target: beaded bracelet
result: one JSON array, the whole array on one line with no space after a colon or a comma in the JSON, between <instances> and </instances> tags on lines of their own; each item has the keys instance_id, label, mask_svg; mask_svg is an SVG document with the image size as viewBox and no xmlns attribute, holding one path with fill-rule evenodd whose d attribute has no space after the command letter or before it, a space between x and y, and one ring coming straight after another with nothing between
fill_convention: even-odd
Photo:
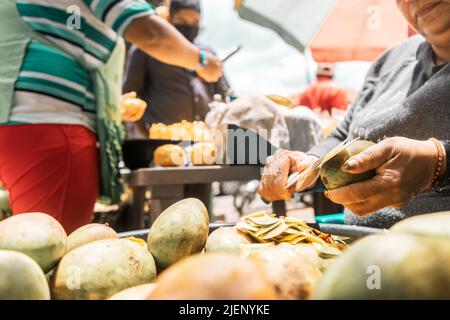
<instances>
[{"instance_id":1,"label":"beaded bracelet","mask_svg":"<svg viewBox=\"0 0 450 320\"><path fill-rule=\"evenodd\" d=\"M207 63L207 56L205 51L201 50L199 50L199 61L200 65L202 68L206 67Z\"/></svg>"},{"instance_id":2,"label":"beaded bracelet","mask_svg":"<svg viewBox=\"0 0 450 320\"><path fill-rule=\"evenodd\" d=\"M433 179L430 185L431 188L436 188L438 183L439 183L439 177L441 176L444 162L445 155L445 151L442 145L438 140L434 138L430 138L429 141L433 142L437 149L438 153L438 163L437 163Z\"/></svg>"}]
</instances>

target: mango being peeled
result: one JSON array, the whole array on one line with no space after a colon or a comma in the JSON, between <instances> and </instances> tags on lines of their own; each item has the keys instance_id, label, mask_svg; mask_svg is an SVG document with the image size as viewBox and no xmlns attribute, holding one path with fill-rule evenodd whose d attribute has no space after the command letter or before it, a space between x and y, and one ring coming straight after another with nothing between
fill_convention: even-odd
<instances>
[{"instance_id":1,"label":"mango being peeled","mask_svg":"<svg viewBox=\"0 0 450 320\"><path fill-rule=\"evenodd\" d=\"M58 221L49 215L42 213L25 213L12 216L0 222L0 249L12 250L21 252L29 256L37 262L45 273L51 270L62 257L65 253L67 236L65 231Z\"/></svg>"},{"instance_id":2,"label":"mango being peeled","mask_svg":"<svg viewBox=\"0 0 450 320\"><path fill-rule=\"evenodd\" d=\"M0 250L0 300L50 300L50 293L48 284L45 276L39 265L32 259L26 255L17 251L5 250Z\"/></svg>"},{"instance_id":3,"label":"mango being peeled","mask_svg":"<svg viewBox=\"0 0 450 320\"><path fill-rule=\"evenodd\" d=\"M335 189L354 183L370 179L375 175L375 171L370 171L360 174L353 174L345 172L341 170L342 165L350 158L364 151L375 143L363 140L357 140L347 146L335 156L323 164L320 171L320 177L325 187L329 190Z\"/></svg>"}]
</instances>

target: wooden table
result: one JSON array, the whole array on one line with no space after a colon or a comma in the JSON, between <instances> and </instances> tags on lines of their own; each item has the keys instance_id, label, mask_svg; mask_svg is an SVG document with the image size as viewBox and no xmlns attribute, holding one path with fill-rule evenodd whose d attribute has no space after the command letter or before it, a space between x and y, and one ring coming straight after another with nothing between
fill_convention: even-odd
<instances>
[{"instance_id":1,"label":"wooden table","mask_svg":"<svg viewBox=\"0 0 450 320\"><path fill-rule=\"evenodd\" d=\"M146 192L151 191L152 206L149 219L151 224L157 217L160 213L172 204L187 197L196 197L203 201L212 215L211 200L204 195L210 193L210 187L212 182L237 181L249 181L255 179L260 179L262 167L253 165L215 165L213 166L199 166L193 167L171 168L156 167L150 168L144 168L132 171L124 172L123 176L126 183L132 190L132 205L130 213L127 220L127 230L134 230L146 228L145 218ZM285 201L273 202L274 212L285 213Z\"/></svg>"}]
</instances>

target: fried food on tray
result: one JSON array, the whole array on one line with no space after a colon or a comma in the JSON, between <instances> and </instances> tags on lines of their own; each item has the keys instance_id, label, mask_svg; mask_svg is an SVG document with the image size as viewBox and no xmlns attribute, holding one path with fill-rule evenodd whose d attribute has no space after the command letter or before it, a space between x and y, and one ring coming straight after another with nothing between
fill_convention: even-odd
<instances>
[{"instance_id":1,"label":"fried food on tray","mask_svg":"<svg viewBox=\"0 0 450 320\"><path fill-rule=\"evenodd\" d=\"M206 124L204 122L200 121L189 122L183 119L180 123L175 123L170 125L166 125L162 123L157 123L152 125L149 132L149 139L158 139L190 141L212 141L212 135Z\"/></svg>"},{"instance_id":2,"label":"fried food on tray","mask_svg":"<svg viewBox=\"0 0 450 320\"><path fill-rule=\"evenodd\" d=\"M211 165L215 163L217 154L216 147L214 143L208 142L199 142L194 144L191 149L189 153L189 159L193 165Z\"/></svg>"},{"instance_id":3,"label":"fried food on tray","mask_svg":"<svg viewBox=\"0 0 450 320\"><path fill-rule=\"evenodd\" d=\"M154 152L154 161L157 165L165 167L179 167L184 165L185 161L185 153L183 149L179 146L171 144L167 144L157 148Z\"/></svg>"}]
</instances>

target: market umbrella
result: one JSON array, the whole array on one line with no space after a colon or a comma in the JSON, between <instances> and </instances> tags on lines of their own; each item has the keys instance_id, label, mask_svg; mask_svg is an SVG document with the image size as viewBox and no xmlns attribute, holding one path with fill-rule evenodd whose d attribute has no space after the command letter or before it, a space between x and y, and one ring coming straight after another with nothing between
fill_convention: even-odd
<instances>
[{"instance_id":1,"label":"market umbrella","mask_svg":"<svg viewBox=\"0 0 450 320\"><path fill-rule=\"evenodd\" d=\"M235 0L237 10L241 18L271 29L278 33L286 42L303 52L324 20L329 14L334 6L336 0L279 0L275 1L271 0Z\"/></svg>"},{"instance_id":2,"label":"market umbrella","mask_svg":"<svg viewBox=\"0 0 450 320\"><path fill-rule=\"evenodd\" d=\"M314 60L321 62L335 62L353 60L359 60L370 61L374 60L378 57L387 49L405 40L408 36L408 24L398 9L394 0L339 0L332 12L328 17L312 41L310 45Z\"/></svg>"},{"instance_id":3,"label":"market umbrella","mask_svg":"<svg viewBox=\"0 0 450 320\"><path fill-rule=\"evenodd\" d=\"M280 0L276 1L270 0L236 0L236 4L239 14L242 18L272 29L290 44L303 52L305 48L310 47L315 60L319 62L334 62L352 60L360 60L371 61L377 58L384 50L397 44L408 37L408 28L407 23L397 8L394 0Z\"/></svg>"}]
</instances>

